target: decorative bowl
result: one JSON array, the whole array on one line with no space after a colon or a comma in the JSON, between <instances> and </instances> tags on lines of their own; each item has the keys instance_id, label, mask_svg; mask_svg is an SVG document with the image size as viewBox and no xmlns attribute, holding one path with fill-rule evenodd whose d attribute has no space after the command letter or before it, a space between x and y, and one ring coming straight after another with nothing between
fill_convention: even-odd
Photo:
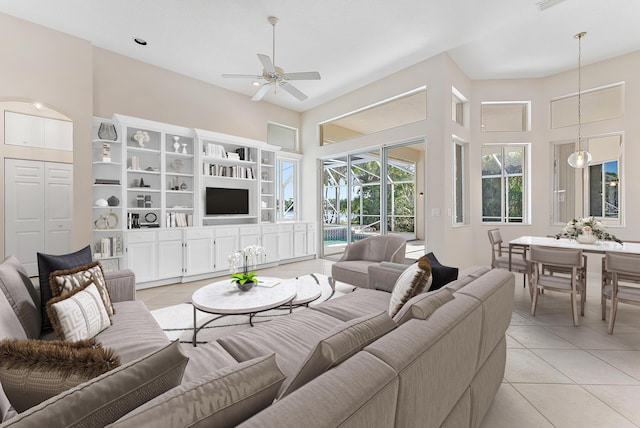
<instances>
[{"instance_id":1,"label":"decorative bowl","mask_svg":"<svg viewBox=\"0 0 640 428\"><path fill-rule=\"evenodd\" d=\"M248 291L253 288L256 284L257 283L249 281L242 284L239 282L237 282L235 283L239 290L245 292L243 291Z\"/></svg>"},{"instance_id":2,"label":"decorative bowl","mask_svg":"<svg viewBox=\"0 0 640 428\"><path fill-rule=\"evenodd\" d=\"M591 233L585 233L578 235L576 238L579 243L584 244L593 244L597 241L597 237L595 234Z\"/></svg>"}]
</instances>

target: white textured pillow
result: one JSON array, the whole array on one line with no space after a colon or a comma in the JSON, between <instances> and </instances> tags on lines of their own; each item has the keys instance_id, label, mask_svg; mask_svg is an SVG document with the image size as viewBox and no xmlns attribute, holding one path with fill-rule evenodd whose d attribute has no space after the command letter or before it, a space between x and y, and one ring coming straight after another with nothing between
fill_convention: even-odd
<instances>
[{"instance_id":1,"label":"white textured pillow","mask_svg":"<svg viewBox=\"0 0 640 428\"><path fill-rule=\"evenodd\" d=\"M70 292L84 284L88 281L92 279L100 293L106 309L110 316L115 313L111 300L111 298L100 262L96 261L86 265L69 270L61 270L55 271L50 274L50 287L55 298Z\"/></svg>"},{"instance_id":2,"label":"white textured pillow","mask_svg":"<svg viewBox=\"0 0 640 428\"><path fill-rule=\"evenodd\" d=\"M69 340L74 341L92 338L110 325L110 319L99 291L93 281L89 281L80 287L75 289L71 292L50 300L47 304L47 311L57 337L61 340Z\"/></svg>"},{"instance_id":3,"label":"white textured pillow","mask_svg":"<svg viewBox=\"0 0 640 428\"><path fill-rule=\"evenodd\" d=\"M405 303L415 296L425 291L429 291L432 281L431 269L429 261L424 255L418 261L407 268L398 278L394 286L391 296L389 307L389 314L392 318L398 313Z\"/></svg>"}]
</instances>

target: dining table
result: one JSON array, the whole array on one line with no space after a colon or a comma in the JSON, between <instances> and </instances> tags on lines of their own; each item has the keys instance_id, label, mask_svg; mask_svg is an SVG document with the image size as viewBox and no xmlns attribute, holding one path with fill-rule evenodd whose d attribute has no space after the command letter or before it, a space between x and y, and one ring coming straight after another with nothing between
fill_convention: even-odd
<instances>
[{"instance_id":1,"label":"dining table","mask_svg":"<svg viewBox=\"0 0 640 428\"><path fill-rule=\"evenodd\" d=\"M527 248L531 246L541 246L561 248L580 249L587 253L603 254L607 252L616 252L632 254L640 254L640 243L636 242L623 242L622 244L612 241L597 241L592 244L588 244L580 243L575 240L567 238L562 238L535 236L522 236L509 241L509 269L511 269L512 251L514 247Z\"/></svg>"}]
</instances>

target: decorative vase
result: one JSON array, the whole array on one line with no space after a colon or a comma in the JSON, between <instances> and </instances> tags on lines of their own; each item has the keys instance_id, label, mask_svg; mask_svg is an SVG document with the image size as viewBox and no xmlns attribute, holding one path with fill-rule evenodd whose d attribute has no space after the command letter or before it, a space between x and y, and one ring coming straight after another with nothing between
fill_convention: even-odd
<instances>
[{"instance_id":1,"label":"decorative vase","mask_svg":"<svg viewBox=\"0 0 640 428\"><path fill-rule=\"evenodd\" d=\"M102 122L99 127L98 132L98 137L99 139L115 141L117 140L117 134L116 130L115 125L110 123Z\"/></svg>"},{"instance_id":2,"label":"decorative vase","mask_svg":"<svg viewBox=\"0 0 640 428\"><path fill-rule=\"evenodd\" d=\"M256 284L257 283L248 281L243 284L240 284L240 282L237 282L235 283L239 290L244 292L247 291L248 291L253 288Z\"/></svg>"},{"instance_id":3,"label":"decorative vase","mask_svg":"<svg viewBox=\"0 0 640 428\"><path fill-rule=\"evenodd\" d=\"M597 237L595 234L591 233L582 233L576 237L576 239L579 243L584 244L593 244L597 241Z\"/></svg>"},{"instance_id":4,"label":"decorative vase","mask_svg":"<svg viewBox=\"0 0 640 428\"><path fill-rule=\"evenodd\" d=\"M174 151L175 153L179 153L180 146L179 139L181 137L177 136L173 136L174 143L173 144Z\"/></svg>"},{"instance_id":5,"label":"decorative vase","mask_svg":"<svg viewBox=\"0 0 640 428\"><path fill-rule=\"evenodd\" d=\"M118 206L120 202L120 200L114 195L110 197L107 200L109 206Z\"/></svg>"},{"instance_id":6,"label":"decorative vase","mask_svg":"<svg viewBox=\"0 0 640 428\"><path fill-rule=\"evenodd\" d=\"M182 154L188 154L187 149L187 143L183 143L182 146Z\"/></svg>"}]
</instances>

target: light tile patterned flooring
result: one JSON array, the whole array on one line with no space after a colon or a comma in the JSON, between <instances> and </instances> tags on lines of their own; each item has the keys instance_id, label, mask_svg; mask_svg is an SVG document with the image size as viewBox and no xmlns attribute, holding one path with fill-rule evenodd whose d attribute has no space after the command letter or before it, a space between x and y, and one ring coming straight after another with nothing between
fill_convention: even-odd
<instances>
[{"instance_id":1,"label":"light tile patterned flooring","mask_svg":"<svg viewBox=\"0 0 640 428\"><path fill-rule=\"evenodd\" d=\"M512 323L507 332L507 361L504 379L492 406L482 424L482 428L543 427L609 427L613 428L640 427L640 307L620 304L614 334L608 336L606 322L601 320L599 295L600 289L599 276L589 276L587 305L579 327L572 326L568 296L563 294L547 292L539 298L536 317L530 316L530 295L522 286L522 277L517 275ZM152 310L188 301L192 293L200 287L216 279L199 281L137 291L137 297ZM315 272L330 275L332 260L315 259L261 270L262 275L286 278Z\"/></svg>"}]
</instances>

